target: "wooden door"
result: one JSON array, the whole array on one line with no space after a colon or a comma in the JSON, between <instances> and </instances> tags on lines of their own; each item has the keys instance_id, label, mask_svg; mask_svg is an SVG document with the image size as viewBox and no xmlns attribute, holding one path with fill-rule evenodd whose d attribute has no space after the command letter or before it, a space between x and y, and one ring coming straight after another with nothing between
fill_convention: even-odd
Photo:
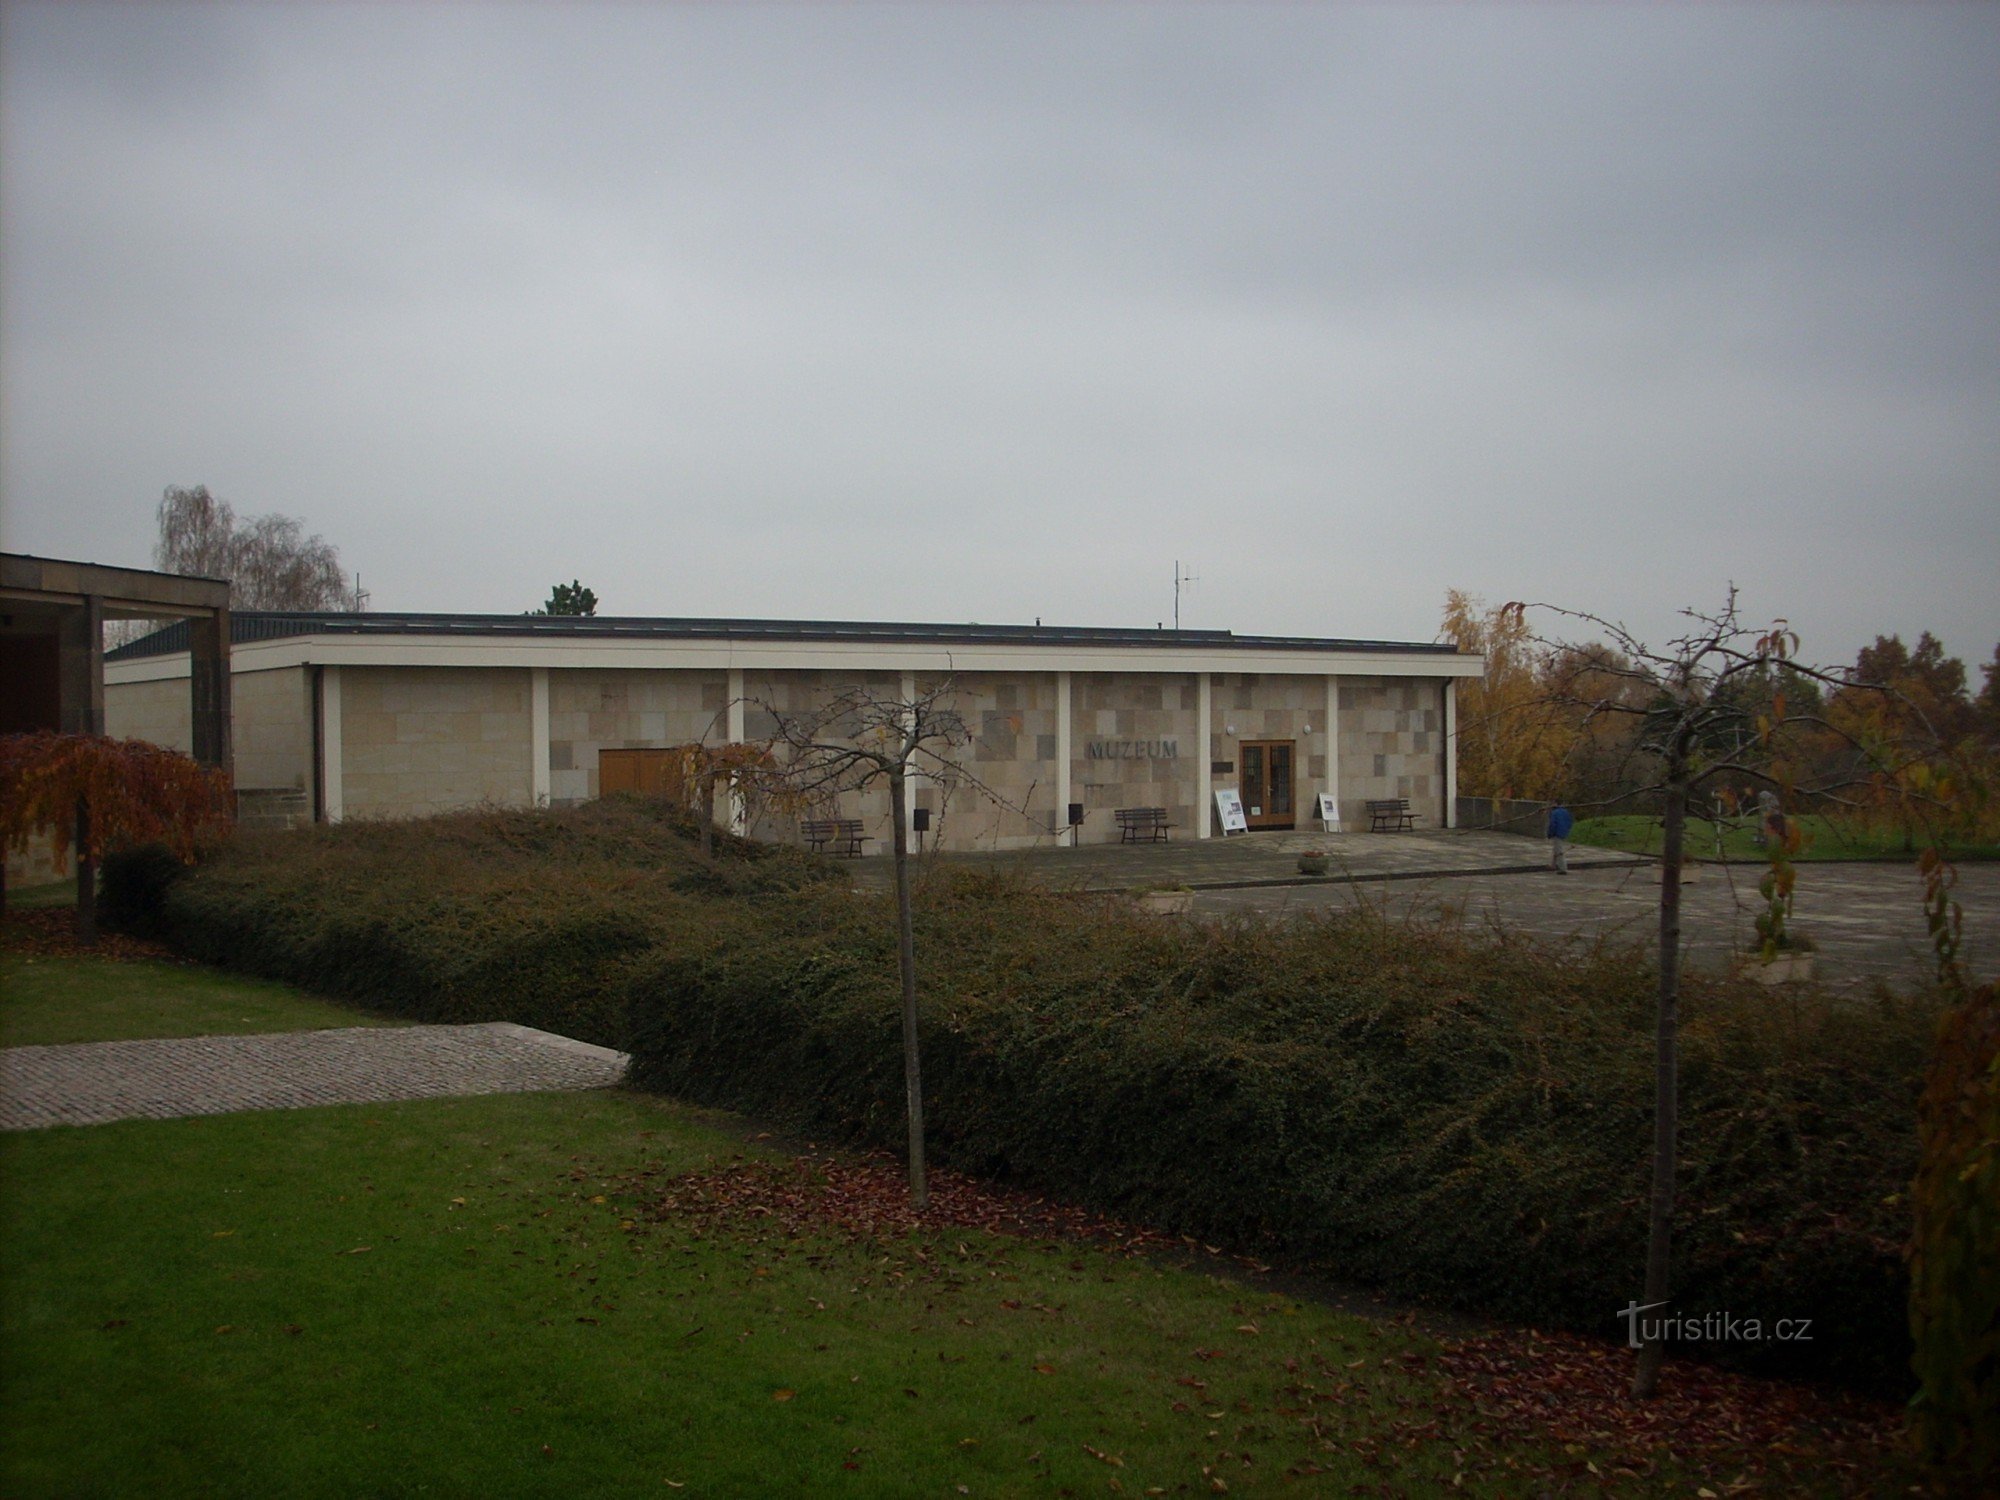
<instances>
[{"instance_id":1,"label":"wooden door","mask_svg":"<svg viewBox=\"0 0 2000 1500\"><path fill-rule=\"evenodd\" d=\"M1247 825L1251 829L1291 829L1296 826L1294 777L1295 741L1245 741L1240 746L1242 795Z\"/></svg>"},{"instance_id":2,"label":"wooden door","mask_svg":"<svg viewBox=\"0 0 2000 1500\"><path fill-rule=\"evenodd\" d=\"M674 752L667 749L643 748L607 749L599 751L599 795L606 796L620 792L633 793L645 796L666 796L684 800L673 766Z\"/></svg>"}]
</instances>

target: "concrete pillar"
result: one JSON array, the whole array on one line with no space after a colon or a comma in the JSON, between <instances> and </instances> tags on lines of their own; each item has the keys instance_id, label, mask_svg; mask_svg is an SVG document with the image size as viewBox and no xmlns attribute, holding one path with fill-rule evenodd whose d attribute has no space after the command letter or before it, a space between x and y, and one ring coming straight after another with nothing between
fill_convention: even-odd
<instances>
[{"instance_id":1,"label":"concrete pillar","mask_svg":"<svg viewBox=\"0 0 2000 1500\"><path fill-rule=\"evenodd\" d=\"M192 618L188 621L190 644L191 740L193 758L206 765L221 767L233 775L233 762L229 612L225 608L208 617Z\"/></svg>"},{"instance_id":2,"label":"concrete pillar","mask_svg":"<svg viewBox=\"0 0 2000 1500\"><path fill-rule=\"evenodd\" d=\"M336 666L321 667L320 731L322 784L321 801L323 820L329 823L342 822L344 811L343 727L342 720L341 669Z\"/></svg>"},{"instance_id":3,"label":"concrete pillar","mask_svg":"<svg viewBox=\"0 0 2000 1500\"><path fill-rule=\"evenodd\" d=\"M911 762L906 779L905 814L906 822L905 835L911 839L910 847L914 848L914 821L918 790L923 781L922 772ZM900 675L898 688L900 700L904 705L912 705L917 695L915 674L911 671L903 671ZM914 720L914 709L907 709L902 716L906 736Z\"/></svg>"},{"instance_id":4,"label":"concrete pillar","mask_svg":"<svg viewBox=\"0 0 2000 1500\"><path fill-rule=\"evenodd\" d=\"M728 671L727 688L727 743L742 744L746 738L746 707L743 669L732 666ZM747 807L741 791L732 785L729 796L729 826L732 833L742 836L747 825Z\"/></svg>"},{"instance_id":5,"label":"concrete pillar","mask_svg":"<svg viewBox=\"0 0 2000 1500\"><path fill-rule=\"evenodd\" d=\"M1447 678L1443 686L1444 758L1444 827L1457 828L1457 737L1456 680Z\"/></svg>"},{"instance_id":6,"label":"concrete pillar","mask_svg":"<svg viewBox=\"0 0 2000 1500\"><path fill-rule=\"evenodd\" d=\"M1212 675L1205 671L1198 675L1197 707L1198 729L1196 738L1198 751L1195 820L1198 838L1207 839L1214 835L1212 766L1215 758L1213 730Z\"/></svg>"},{"instance_id":7,"label":"concrete pillar","mask_svg":"<svg viewBox=\"0 0 2000 1500\"><path fill-rule=\"evenodd\" d=\"M1327 789L1333 798L1337 814L1340 804L1339 757L1339 677L1329 673L1326 679L1325 731L1326 735L1326 773ZM1344 825L1336 824L1335 831Z\"/></svg>"},{"instance_id":8,"label":"concrete pillar","mask_svg":"<svg viewBox=\"0 0 2000 1500\"><path fill-rule=\"evenodd\" d=\"M86 594L80 607L61 612L58 636L59 707L61 732L72 734L103 735L105 725L102 648L104 617L102 597Z\"/></svg>"},{"instance_id":9,"label":"concrete pillar","mask_svg":"<svg viewBox=\"0 0 2000 1500\"><path fill-rule=\"evenodd\" d=\"M548 668L530 668L531 708L531 803L537 807L549 806L551 792L550 700Z\"/></svg>"},{"instance_id":10,"label":"concrete pillar","mask_svg":"<svg viewBox=\"0 0 2000 1500\"><path fill-rule=\"evenodd\" d=\"M1056 767L1054 781L1058 795L1055 819L1055 831L1059 840L1068 826L1068 806L1074 799L1072 749L1072 673L1058 670L1056 677L1057 723Z\"/></svg>"}]
</instances>

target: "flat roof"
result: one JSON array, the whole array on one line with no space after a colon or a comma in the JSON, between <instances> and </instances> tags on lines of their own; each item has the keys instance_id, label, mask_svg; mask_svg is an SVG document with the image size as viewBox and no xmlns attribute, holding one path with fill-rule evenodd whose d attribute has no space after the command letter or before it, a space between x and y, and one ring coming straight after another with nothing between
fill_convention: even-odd
<instances>
[{"instance_id":1,"label":"flat roof","mask_svg":"<svg viewBox=\"0 0 2000 1500\"><path fill-rule=\"evenodd\" d=\"M232 645L309 636L341 635L380 639L398 637L422 638L660 641L703 640L949 646L996 645L1060 648L1181 648L1214 651L1458 655L1455 644L1234 634L1229 631L851 621L794 621L708 618L237 611L230 616ZM188 626L177 622L106 654L106 662L127 662L188 651Z\"/></svg>"},{"instance_id":2,"label":"flat roof","mask_svg":"<svg viewBox=\"0 0 2000 1500\"><path fill-rule=\"evenodd\" d=\"M155 618L171 615L211 616L229 606L230 584L224 580L13 553L0 553L0 597L11 606L44 606L55 609L79 607L92 596L100 600L108 618ZM183 624L180 650L186 650L186 628Z\"/></svg>"}]
</instances>

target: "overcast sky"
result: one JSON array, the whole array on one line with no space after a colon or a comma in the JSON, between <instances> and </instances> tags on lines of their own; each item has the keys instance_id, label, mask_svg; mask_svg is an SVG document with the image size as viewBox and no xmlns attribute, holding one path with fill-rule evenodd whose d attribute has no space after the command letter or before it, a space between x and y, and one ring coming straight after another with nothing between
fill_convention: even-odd
<instances>
[{"instance_id":1,"label":"overcast sky","mask_svg":"<svg viewBox=\"0 0 2000 1500\"><path fill-rule=\"evenodd\" d=\"M1876 633L1934 630L1971 665L1991 658L2000 618L2000 7L1712 6L92 5L66 0L0 10L0 523L6 549L145 566L162 487L203 483L244 513L289 513L337 545L380 609L520 612L572 577L596 589L603 613L1143 625L1172 620L1174 562L1192 571L1183 624L1261 633L1432 639L1446 588L1573 604L1664 637L1679 605L1714 605L1733 579L1753 620L1788 615L1815 661L1844 661Z\"/></svg>"}]
</instances>

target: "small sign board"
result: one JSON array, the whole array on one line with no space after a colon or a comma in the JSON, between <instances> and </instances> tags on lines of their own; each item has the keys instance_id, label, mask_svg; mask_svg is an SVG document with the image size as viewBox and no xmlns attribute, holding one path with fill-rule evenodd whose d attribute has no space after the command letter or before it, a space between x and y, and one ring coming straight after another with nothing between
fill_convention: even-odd
<instances>
[{"instance_id":1,"label":"small sign board","mask_svg":"<svg viewBox=\"0 0 2000 1500\"><path fill-rule=\"evenodd\" d=\"M1215 790L1214 797L1224 836L1234 832L1247 832L1248 827L1239 791L1235 788L1224 788Z\"/></svg>"},{"instance_id":2,"label":"small sign board","mask_svg":"<svg viewBox=\"0 0 2000 1500\"><path fill-rule=\"evenodd\" d=\"M1331 793L1323 791L1317 794L1318 816L1325 832L1340 832L1340 818L1336 797Z\"/></svg>"}]
</instances>

